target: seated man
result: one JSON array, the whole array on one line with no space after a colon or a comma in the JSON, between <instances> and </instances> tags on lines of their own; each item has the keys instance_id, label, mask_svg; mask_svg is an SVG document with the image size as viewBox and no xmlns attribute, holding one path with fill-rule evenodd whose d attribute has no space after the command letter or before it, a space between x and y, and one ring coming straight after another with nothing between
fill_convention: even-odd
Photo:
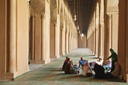
<instances>
[{"instance_id":1,"label":"seated man","mask_svg":"<svg viewBox=\"0 0 128 85\"><path fill-rule=\"evenodd\" d=\"M90 66L89 65L88 60L87 60L83 67L83 74L81 75L86 76L88 76L85 74L89 73L92 73L92 70Z\"/></svg>"},{"instance_id":2,"label":"seated man","mask_svg":"<svg viewBox=\"0 0 128 85\"><path fill-rule=\"evenodd\" d=\"M82 56L81 59L79 62L79 68L81 64L82 68L83 67L86 61L85 58L84 60Z\"/></svg>"}]
</instances>

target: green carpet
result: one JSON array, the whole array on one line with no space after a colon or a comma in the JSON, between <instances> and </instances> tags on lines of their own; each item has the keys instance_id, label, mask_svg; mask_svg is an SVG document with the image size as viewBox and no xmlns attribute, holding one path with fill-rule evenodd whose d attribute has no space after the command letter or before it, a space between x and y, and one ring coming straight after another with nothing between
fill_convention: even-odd
<instances>
[{"instance_id":1,"label":"green carpet","mask_svg":"<svg viewBox=\"0 0 128 85\"><path fill-rule=\"evenodd\" d=\"M128 85L128 84L127 84L123 81L118 79L96 79L92 77L84 77L80 74L64 74L64 72L62 70L62 66L66 56L70 57L73 61L75 65L76 63L78 66L78 62L80 59L80 57L84 57L86 59L90 61L88 62L92 61L96 61L98 59L90 53L88 49L84 50L89 52L83 53L79 53L79 49L77 49L77 50L73 52L66 55L60 57L60 58L50 62L50 63L47 64L37 69L26 73L22 75L17 77L14 81L6 81L0 82L0 85L124 85Z\"/></svg>"}]
</instances>

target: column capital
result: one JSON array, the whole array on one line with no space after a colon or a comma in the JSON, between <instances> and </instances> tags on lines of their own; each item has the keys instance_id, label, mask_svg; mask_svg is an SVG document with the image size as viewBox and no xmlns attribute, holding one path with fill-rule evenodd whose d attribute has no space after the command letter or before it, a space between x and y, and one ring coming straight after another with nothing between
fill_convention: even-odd
<instances>
[{"instance_id":1,"label":"column capital","mask_svg":"<svg viewBox=\"0 0 128 85\"><path fill-rule=\"evenodd\" d=\"M32 15L31 16L34 21L35 17L35 14L34 14Z\"/></svg>"},{"instance_id":2,"label":"column capital","mask_svg":"<svg viewBox=\"0 0 128 85\"><path fill-rule=\"evenodd\" d=\"M111 14L107 14L107 18L110 19L111 19L112 14L111 16Z\"/></svg>"},{"instance_id":3,"label":"column capital","mask_svg":"<svg viewBox=\"0 0 128 85\"><path fill-rule=\"evenodd\" d=\"M41 15L41 19L45 19L46 15L44 13L42 14Z\"/></svg>"}]
</instances>

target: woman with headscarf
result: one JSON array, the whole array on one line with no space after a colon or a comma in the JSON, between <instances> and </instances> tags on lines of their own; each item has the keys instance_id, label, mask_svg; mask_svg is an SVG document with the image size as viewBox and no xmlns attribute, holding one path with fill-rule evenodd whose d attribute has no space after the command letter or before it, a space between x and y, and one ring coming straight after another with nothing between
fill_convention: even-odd
<instances>
[{"instance_id":1,"label":"woman with headscarf","mask_svg":"<svg viewBox=\"0 0 128 85\"><path fill-rule=\"evenodd\" d=\"M87 76L87 73L92 73L92 70L90 66L89 65L88 60L87 60L84 65L83 68L83 74L81 75L86 76Z\"/></svg>"},{"instance_id":2,"label":"woman with headscarf","mask_svg":"<svg viewBox=\"0 0 128 85\"><path fill-rule=\"evenodd\" d=\"M102 78L106 78L105 71L105 70L102 66L97 64L98 63L95 63L94 67L93 71L94 69L95 74L94 78L98 78L98 79Z\"/></svg>"},{"instance_id":3,"label":"woman with headscarf","mask_svg":"<svg viewBox=\"0 0 128 85\"><path fill-rule=\"evenodd\" d=\"M115 78L119 77L121 68L118 62L115 62L115 67L114 71L111 72L106 74L106 77L109 78Z\"/></svg>"},{"instance_id":4,"label":"woman with headscarf","mask_svg":"<svg viewBox=\"0 0 128 85\"><path fill-rule=\"evenodd\" d=\"M75 71L75 69L73 63L71 59L69 59L69 63L65 66L65 71L64 69L66 75L67 74L77 74L78 72L79 71Z\"/></svg>"},{"instance_id":5,"label":"woman with headscarf","mask_svg":"<svg viewBox=\"0 0 128 85\"><path fill-rule=\"evenodd\" d=\"M111 73L115 68L115 67L114 63L117 62L117 56L118 56L116 52L111 48L110 50L111 54L111 56L107 58L107 60L111 58L112 58L112 66Z\"/></svg>"}]
</instances>

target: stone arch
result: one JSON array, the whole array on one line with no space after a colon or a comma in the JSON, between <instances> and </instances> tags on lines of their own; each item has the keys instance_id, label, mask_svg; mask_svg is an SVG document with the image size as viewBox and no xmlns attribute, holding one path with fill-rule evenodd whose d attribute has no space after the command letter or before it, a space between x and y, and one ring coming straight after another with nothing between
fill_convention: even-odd
<instances>
[{"instance_id":1,"label":"stone arch","mask_svg":"<svg viewBox=\"0 0 128 85\"><path fill-rule=\"evenodd\" d=\"M31 13L33 14L37 13L35 14L40 14L45 12L45 1L43 0L31 0Z\"/></svg>"},{"instance_id":2,"label":"stone arch","mask_svg":"<svg viewBox=\"0 0 128 85\"><path fill-rule=\"evenodd\" d=\"M63 29L64 23L64 11L63 4L61 4L60 13L60 29Z\"/></svg>"},{"instance_id":3,"label":"stone arch","mask_svg":"<svg viewBox=\"0 0 128 85\"><path fill-rule=\"evenodd\" d=\"M52 22L57 22L57 18L58 10L57 10L58 8L57 4L57 0L50 0L50 5L51 17Z\"/></svg>"}]
</instances>

